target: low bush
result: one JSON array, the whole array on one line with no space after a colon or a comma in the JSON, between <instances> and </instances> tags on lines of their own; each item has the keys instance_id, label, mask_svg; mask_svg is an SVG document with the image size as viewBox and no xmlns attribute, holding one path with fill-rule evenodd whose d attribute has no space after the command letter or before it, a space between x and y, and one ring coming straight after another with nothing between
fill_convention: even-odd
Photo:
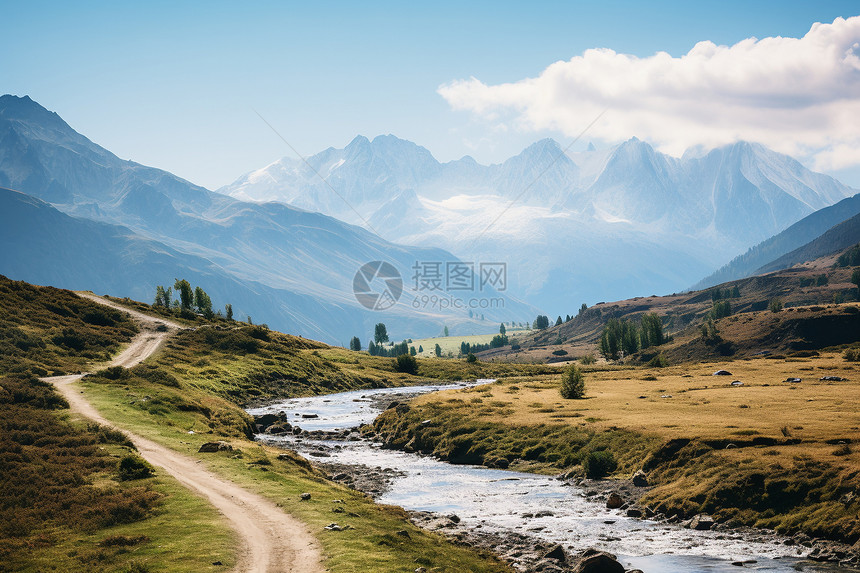
<instances>
[{"instance_id":1,"label":"low bush","mask_svg":"<svg viewBox=\"0 0 860 573\"><path fill-rule=\"evenodd\" d=\"M154 475L154 468L148 463L140 457L132 455L126 455L118 462L118 473L121 481L128 481L147 478Z\"/></svg>"},{"instance_id":2,"label":"low bush","mask_svg":"<svg viewBox=\"0 0 860 573\"><path fill-rule=\"evenodd\" d=\"M588 453L585 457L582 462L583 469L586 475L590 479L600 479L614 472L617 468L617 463L613 455L610 451L605 450L601 451L593 451Z\"/></svg>"},{"instance_id":3,"label":"low bush","mask_svg":"<svg viewBox=\"0 0 860 573\"><path fill-rule=\"evenodd\" d=\"M583 375L580 369L575 365L570 365L565 370L562 376L562 380L560 388L560 393L563 398L568 399L580 399L584 398L585 392L585 384Z\"/></svg>"},{"instance_id":4,"label":"low bush","mask_svg":"<svg viewBox=\"0 0 860 573\"><path fill-rule=\"evenodd\" d=\"M394 367L395 371L414 375L417 374L418 366L417 359L409 354L401 354L394 359Z\"/></svg>"}]
</instances>

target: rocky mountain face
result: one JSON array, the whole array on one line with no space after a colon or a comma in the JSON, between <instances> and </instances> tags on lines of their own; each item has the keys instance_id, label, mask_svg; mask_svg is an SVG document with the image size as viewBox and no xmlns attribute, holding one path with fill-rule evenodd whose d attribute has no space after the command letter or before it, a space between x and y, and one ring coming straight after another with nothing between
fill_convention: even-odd
<instances>
[{"instance_id":1,"label":"rocky mountain face","mask_svg":"<svg viewBox=\"0 0 860 573\"><path fill-rule=\"evenodd\" d=\"M757 144L741 142L703 153L690 151L679 159L664 155L636 138L607 149L567 153L552 139L541 140L501 164L482 166L469 157L441 164L424 148L390 135L369 140L359 136L343 149L330 148L307 159L313 170L298 159L284 158L246 175L219 192L248 201L277 201L324 213L371 229L387 239L412 245L438 245L468 260L498 260L508 264L511 292L554 314L570 312L584 302L618 299L645 293L663 293L681 290L755 244L781 231L803 217L857 193L832 178L808 170L796 161Z\"/></svg>"},{"instance_id":2,"label":"rocky mountain face","mask_svg":"<svg viewBox=\"0 0 860 573\"><path fill-rule=\"evenodd\" d=\"M149 300L157 284L171 284L174 278L198 276L217 307L231 302L237 317L249 315L278 329L344 345L355 334L365 340L376 322L385 322L394 337L436 335L446 323L454 332L478 330L484 323L530 319L538 310L490 288L461 295L497 299L493 306L469 314L467 308L423 302L422 293L409 287L416 262L457 263L457 257L441 249L396 245L368 231L324 215L277 203L246 203L192 184L165 171L122 160L74 131L58 116L25 97L3 96L0 100L0 185L40 199L37 204L12 194L5 198L18 209L29 208L31 225L16 227L23 236L33 238L50 226L47 220L62 220L48 243L37 241L47 251L57 244L69 258L66 273L40 274L48 261L19 243L18 252L0 254L0 273L38 283L42 275L57 287L83 288ZM398 304L384 310L368 310L355 299L353 281L358 270L369 261L385 260L397 269L405 286ZM92 240L102 246L106 261L117 262L116 266L97 265L88 271L98 253L80 253L72 247L78 243L80 224L102 238ZM171 261L158 272L149 272L152 261L163 256ZM84 282L71 280L72 269L89 279ZM125 254L133 243L136 257ZM111 283L119 275L127 275L127 280ZM370 288L384 290L386 285L379 283ZM106 237L126 237L129 243ZM92 227L92 221L109 227Z\"/></svg>"}]
</instances>

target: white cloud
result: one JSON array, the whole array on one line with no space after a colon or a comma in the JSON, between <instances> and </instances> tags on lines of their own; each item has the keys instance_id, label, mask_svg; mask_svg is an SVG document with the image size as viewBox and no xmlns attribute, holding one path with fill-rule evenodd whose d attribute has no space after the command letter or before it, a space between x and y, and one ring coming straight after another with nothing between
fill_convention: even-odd
<instances>
[{"instance_id":1,"label":"white cloud","mask_svg":"<svg viewBox=\"0 0 860 573\"><path fill-rule=\"evenodd\" d=\"M568 61L554 62L535 78L491 86L475 78L453 81L437 89L453 109L468 111L497 123L504 120L523 130L558 130L570 136L576 135L604 109L609 110L586 136L614 142L635 135L656 144L662 151L678 155L691 145L717 146L740 140L756 141L782 152L811 159L818 169L837 169L860 163L860 16L824 24L816 23L803 38L750 38L731 46L719 46L706 40L697 44L685 55L676 58L662 51L645 59L604 49L591 49Z\"/></svg>"}]
</instances>

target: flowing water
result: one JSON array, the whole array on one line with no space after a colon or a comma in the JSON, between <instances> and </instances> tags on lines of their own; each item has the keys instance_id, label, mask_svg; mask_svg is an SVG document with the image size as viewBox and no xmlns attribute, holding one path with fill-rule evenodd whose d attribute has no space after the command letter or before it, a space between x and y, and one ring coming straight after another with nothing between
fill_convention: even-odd
<instances>
[{"instance_id":1,"label":"flowing water","mask_svg":"<svg viewBox=\"0 0 860 573\"><path fill-rule=\"evenodd\" d=\"M490 532L518 532L559 543L577 550L593 547L614 553L627 568L639 568L648 573L733 572L740 570L733 562L755 560L742 568L762 572L832 572L857 570L803 560L799 552L808 549L788 546L772 536L727 531L713 532L694 531L665 523L626 517L623 513L587 499L581 489L564 484L553 477L445 463L426 456L384 449L368 441L318 441L286 436L260 435L259 439L297 451L312 458L322 446L327 452L326 462L396 469L400 474L377 500L382 503L398 505L406 509L458 515L467 526ZM292 399L248 411L254 415L284 411L288 415L288 421L306 430L343 430L371 422L380 412L379 399L386 396L423 393L467 386L458 384L445 386L427 386L354 391L317 397Z\"/></svg>"}]
</instances>

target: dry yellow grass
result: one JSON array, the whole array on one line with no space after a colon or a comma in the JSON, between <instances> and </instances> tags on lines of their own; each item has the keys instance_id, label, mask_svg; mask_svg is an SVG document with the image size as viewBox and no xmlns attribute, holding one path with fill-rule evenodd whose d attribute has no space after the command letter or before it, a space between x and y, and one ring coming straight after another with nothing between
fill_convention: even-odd
<instances>
[{"instance_id":1,"label":"dry yellow grass","mask_svg":"<svg viewBox=\"0 0 860 573\"><path fill-rule=\"evenodd\" d=\"M483 398L505 408L505 415L481 414L486 420L515 425L554 424L562 423L599 428L617 427L667 438L721 439L742 436L764 436L784 439L783 428L792 437L803 440L805 449L829 458L833 447L825 441L839 439L860 442L860 373L835 353L813 358L766 359L678 366L658 369L586 372L587 398L583 400L562 400L558 392L558 375L511 383L519 389L512 392L508 383L474 390ZM860 464L859 452L842 457L841 463ZM844 382L820 381L821 376L837 376L849 379ZM443 395L418 398L415 405L441 399ZM732 376L713 376L720 369L731 371ZM788 377L803 378L801 383L785 383ZM743 382L742 386L731 386L735 380ZM811 448L815 444L824 444L826 448Z\"/></svg>"},{"instance_id":2,"label":"dry yellow grass","mask_svg":"<svg viewBox=\"0 0 860 573\"><path fill-rule=\"evenodd\" d=\"M854 542L859 532L856 498L844 494L860 491L860 369L831 351L812 358L761 358L659 368L595 368L586 372L586 400L564 400L559 395L560 374L511 379L492 385L419 397L402 413L388 411L375 426L395 446L411 442L418 451L432 452L446 459L497 466L500 461L521 470L554 472L575 468L590 451L607 449L619 460L618 478L644 467L658 486L642 501L663 511L690 514L706 511L725 521L775 528L786 533L797 531ZM822 376L838 376L848 381L821 381ZM721 368L732 373L727 376L713 376ZM802 378L801 383L786 382L786 378Z\"/></svg>"}]
</instances>

